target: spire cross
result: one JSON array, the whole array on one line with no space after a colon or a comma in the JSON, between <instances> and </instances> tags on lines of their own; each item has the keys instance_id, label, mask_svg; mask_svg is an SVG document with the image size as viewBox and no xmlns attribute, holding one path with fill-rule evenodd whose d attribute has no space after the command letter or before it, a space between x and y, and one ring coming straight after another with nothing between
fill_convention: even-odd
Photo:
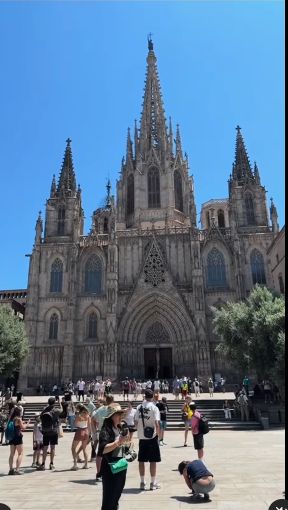
<instances>
[{"instance_id":1,"label":"spire cross","mask_svg":"<svg viewBox=\"0 0 288 510\"><path fill-rule=\"evenodd\" d=\"M240 132L241 128L238 124L235 129L239 132L238 133Z\"/></svg>"},{"instance_id":2,"label":"spire cross","mask_svg":"<svg viewBox=\"0 0 288 510\"><path fill-rule=\"evenodd\" d=\"M68 137L66 141L67 145L70 146L70 143L73 141Z\"/></svg>"},{"instance_id":3,"label":"spire cross","mask_svg":"<svg viewBox=\"0 0 288 510\"><path fill-rule=\"evenodd\" d=\"M153 47L152 36L153 34L150 32L148 35L147 40L148 38L148 47L149 51L153 51Z\"/></svg>"}]
</instances>

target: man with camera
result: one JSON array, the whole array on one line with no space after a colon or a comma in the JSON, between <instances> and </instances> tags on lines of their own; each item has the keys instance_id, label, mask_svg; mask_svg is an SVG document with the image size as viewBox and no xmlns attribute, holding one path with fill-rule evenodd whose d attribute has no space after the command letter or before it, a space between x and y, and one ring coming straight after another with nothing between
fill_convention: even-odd
<instances>
[{"instance_id":1,"label":"man with camera","mask_svg":"<svg viewBox=\"0 0 288 510\"><path fill-rule=\"evenodd\" d=\"M137 408L135 416L135 424L137 428L139 443L139 451L138 456L140 480L140 490L146 490L145 473L145 463L150 462L150 473L151 477L150 490L155 490L160 488L160 486L156 481L156 467L158 462L161 462L160 450L158 441L158 437L160 432L160 414L159 410L152 401L153 399L153 391L147 387L144 394L146 399Z\"/></svg>"}]
</instances>

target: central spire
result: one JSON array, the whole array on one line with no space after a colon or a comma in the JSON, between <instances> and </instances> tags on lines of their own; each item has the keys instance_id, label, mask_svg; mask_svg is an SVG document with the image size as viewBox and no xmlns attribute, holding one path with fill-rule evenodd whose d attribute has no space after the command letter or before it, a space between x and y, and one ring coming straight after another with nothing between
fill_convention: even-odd
<instances>
[{"instance_id":1,"label":"central spire","mask_svg":"<svg viewBox=\"0 0 288 510\"><path fill-rule=\"evenodd\" d=\"M235 161L233 171L233 177L237 179L240 182L247 179L253 177L252 171L249 159L247 153L240 126L237 124L236 128L237 133L236 136Z\"/></svg>"},{"instance_id":2,"label":"central spire","mask_svg":"<svg viewBox=\"0 0 288 510\"><path fill-rule=\"evenodd\" d=\"M145 85L143 107L141 118L140 133L140 154L144 157L147 153L153 147L162 153L164 153L168 147L168 139L167 135L165 114L162 100L160 83L158 75L157 64L157 60L154 51L154 47L151 36L151 33L148 37L148 46L147 67Z\"/></svg>"},{"instance_id":3,"label":"central spire","mask_svg":"<svg viewBox=\"0 0 288 510\"><path fill-rule=\"evenodd\" d=\"M57 190L57 192L61 194L74 194L76 191L76 181L73 164L71 145L71 140L69 137L66 141L66 147L64 156L61 170Z\"/></svg>"}]
</instances>

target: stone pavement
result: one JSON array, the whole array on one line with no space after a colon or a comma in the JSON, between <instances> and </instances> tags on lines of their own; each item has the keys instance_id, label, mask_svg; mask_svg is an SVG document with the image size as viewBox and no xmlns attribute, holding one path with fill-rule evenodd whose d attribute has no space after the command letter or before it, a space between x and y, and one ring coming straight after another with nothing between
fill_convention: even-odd
<instances>
[{"instance_id":1,"label":"stone pavement","mask_svg":"<svg viewBox=\"0 0 288 510\"><path fill-rule=\"evenodd\" d=\"M284 484L284 430L257 431L211 431L205 438L205 462L215 475L216 487L211 496L213 502L201 504L201 509L220 510L267 510L272 501L283 498ZM70 471L71 463L70 446L73 434L67 432L60 441L55 459L56 472L37 472L29 467L32 461L31 451L32 435L28 431L24 436L25 451L22 476L7 476L9 448L0 446L0 502L8 505L13 510L86 510L101 510L101 483L94 485L95 467L92 463L89 470ZM190 447L183 448L183 431L167 432L165 440L169 444L161 448L163 462L159 465L158 478L163 488L154 492L140 492L137 461L133 462L129 467L126 485L120 503L120 510L174 510L191 508L189 490L176 470L179 462L184 459L194 460L195 454L190 436ZM137 439L134 444L137 448Z\"/></svg>"}]
</instances>

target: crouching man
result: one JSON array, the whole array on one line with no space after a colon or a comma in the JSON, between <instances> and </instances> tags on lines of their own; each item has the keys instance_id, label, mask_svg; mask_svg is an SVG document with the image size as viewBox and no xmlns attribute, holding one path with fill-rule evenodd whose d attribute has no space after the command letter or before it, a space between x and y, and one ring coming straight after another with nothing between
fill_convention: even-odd
<instances>
[{"instance_id":1,"label":"crouching man","mask_svg":"<svg viewBox=\"0 0 288 510\"><path fill-rule=\"evenodd\" d=\"M193 500L206 502L210 501L209 493L215 488L215 483L214 478L212 473L207 469L202 460L195 460L193 461L183 461L179 464L178 469L179 473L183 476L187 485L192 491L192 496Z\"/></svg>"}]
</instances>

